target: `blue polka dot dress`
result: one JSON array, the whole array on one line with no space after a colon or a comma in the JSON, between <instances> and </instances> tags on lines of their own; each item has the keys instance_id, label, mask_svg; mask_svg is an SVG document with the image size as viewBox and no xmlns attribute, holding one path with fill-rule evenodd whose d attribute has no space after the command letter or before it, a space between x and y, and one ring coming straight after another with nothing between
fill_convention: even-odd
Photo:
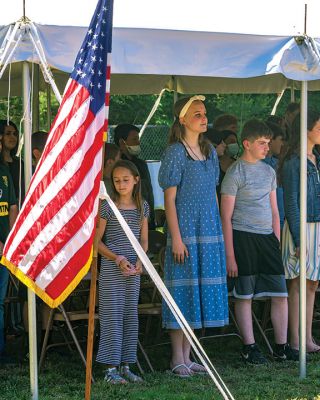
<instances>
[{"instance_id":1,"label":"blue polka dot dress","mask_svg":"<svg viewBox=\"0 0 320 400\"><path fill-rule=\"evenodd\" d=\"M180 232L184 243L188 249L189 255L184 264L175 264L172 254L170 231L168 235L165 262L164 282L190 326L196 329L204 327L218 327L228 324L228 298L226 282L226 268L224 244L219 212L216 201L216 188L219 178L219 165L217 156L214 148L206 161L195 160L191 158L183 144L176 143L168 147L163 157L159 173L159 183L163 190L177 186L176 206ZM163 307L163 326L168 329L180 329L172 313L164 302Z\"/></svg>"}]
</instances>

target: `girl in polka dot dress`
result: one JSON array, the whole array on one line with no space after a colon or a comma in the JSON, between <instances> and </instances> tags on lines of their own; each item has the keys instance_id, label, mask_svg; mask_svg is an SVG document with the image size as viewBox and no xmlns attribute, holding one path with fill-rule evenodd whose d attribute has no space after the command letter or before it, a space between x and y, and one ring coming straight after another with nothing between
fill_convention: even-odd
<instances>
[{"instance_id":1,"label":"girl in polka dot dress","mask_svg":"<svg viewBox=\"0 0 320 400\"><path fill-rule=\"evenodd\" d=\"M219 164L215 149L206 140L202 135L207 129L206 109L203 103L204 96L195 96L178 100L174 106L175 118L170 134L169 145L163 157L159 175L159 182L164 191L166 213L168 232L164 279L167 287L191 327L195 329L206 327L219 327L228 324L228 306L224 244L220 218L216 197L216 186L219 181ZM190 360L190 345L168 307L163 304L163 324L170 332L172 347L171 370L180 377L189 377L196 373L205 373L204 367Z\"/></svg>"}]
</instances>

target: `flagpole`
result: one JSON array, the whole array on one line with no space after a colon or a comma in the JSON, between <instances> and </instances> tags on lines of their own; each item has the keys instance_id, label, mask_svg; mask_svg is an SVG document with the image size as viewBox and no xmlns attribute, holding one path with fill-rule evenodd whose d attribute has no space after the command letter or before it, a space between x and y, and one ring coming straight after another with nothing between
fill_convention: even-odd
<instances>
[{"instance_id":1,"label":"flagpole","mask_svg":"<svg viewBox=\"0 0 320 400\"><path fill-rule=\"evenodd\" d=\"M30 98L31 90L29 68L28 62L23 62L23 101L24 119L23 123L24 129L24 160L25 184L26 192L31 179L32 173L31 141L31 121ZM29 355L30 377L30 387L32 396L32 400L38 400L38 376L37 353L37 340L36 317L36 298L34 292L28 288L28 317L29 339Z\"/></svg>"}]
</instances>

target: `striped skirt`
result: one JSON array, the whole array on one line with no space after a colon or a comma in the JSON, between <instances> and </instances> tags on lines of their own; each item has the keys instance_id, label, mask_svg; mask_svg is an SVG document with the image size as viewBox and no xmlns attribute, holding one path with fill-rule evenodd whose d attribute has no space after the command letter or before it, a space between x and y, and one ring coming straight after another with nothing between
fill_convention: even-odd
<instances>
[{"instance_id":1,"label":"striped skirt","mask_svg":"<svg viewBox=\"0 0 320 400\"><path fill-rule=\"evenodd\" d=\"M306 278L312 281L316 281L320 279L320 221L315 223L307 223L307 235L306 239L307 243L306 272ZM286 279L293 279L299 276L300 272L300 261L295 254L296 249L292 237L287 221L286 220L282 234L282 257L285 270Z\"/></svg>"}]
</instances>

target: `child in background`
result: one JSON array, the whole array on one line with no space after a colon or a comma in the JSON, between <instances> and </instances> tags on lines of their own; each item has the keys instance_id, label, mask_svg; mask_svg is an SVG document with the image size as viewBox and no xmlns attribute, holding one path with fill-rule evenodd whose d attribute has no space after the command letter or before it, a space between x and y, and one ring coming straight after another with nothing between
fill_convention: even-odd
<instances>
[{"instance_id":1,"label":"child in background","mask_svg":"<svg viewBox=\"0 0 320 400\"><path fill-rule=\"evenodd\" d=\"M113 195L112 190L112 185L111 172L116 161L117 162L121 157L120 148L115 144L109 143L105 143L104 152L104 162L103 177L107 192L111 197Z\"/></svg>"},{"instance_id":2,"label":"child in background","mask_svg":"<svg viewBox=\"0 0 320 400\"><path fill-rule=\"evenodd\" d=\"M187 98L179 99L174 106L175 119L170 132L169 146L164 155L159 173L159 183L164 191L166 218L168 223L168 237L165 257L164 280L167 287L191 328L218 327L228 324L228 304L226 280L225 254L221 223L216 195L216 186L219 181L219 163L215 149L203 136L207 129L206 109L204 104L205 96L194 96ZM172 351L170 366L173 373L182 378L189 378L195 374L202 374L206 372L203 365L190 361L190 344L165 302L163 308L163 324L170 332Z\"/></svg>"},{"instance_id":3,"label":"child in background","mask_svg":"<svg viewBox=\"0 0 320 400\"><path fill-rule=\"evenodd\" d=\"M282 162L279 166L279 172L284 192L284 200L286 221L284 226L282 240L282 254L289 291L289 321L290 343L292 347L298 351L299 345L299 316L300 244L300 128L300 115L297 115L293 121L291 133L291 141L287 152ZM320 346L315 343L312 336L312 325L315 295L320 280L320 200L320 156L315 147L320 144L320 112L309 111L307 122L307 164L307 225L306 234L307 248L306 271L306 350L310 353L320 352Z\"/></svg>"},{"instance_id":4,"label":"child in background","mask_svg":"<svg viewBox=\"0 0 320 400\"><path fill-rule=\"evenodd\" d=\"M140 275L142 271L142 264L109 205L106 201L102 201L100 214L99 237L99 243L98 248L101 255L101 266L99 280L99 303L100 335L99 348L96 361L107 365L105 380L112 384L125 384L129 382L139 383L143 380L129 369L129 363L136 363L138 336L138 303L140 284ZM116 161L111 174L115 204L145 251L147 251L148 243L148 225L149 207L147 202L141 198L141 182L138 170L132 162L125 160Z\"/></svg>"},{"instance_id":5,"label":"child in background","mask_svg":"<svg viewBox=\"0 0 320 400\"><path fill-rule=\"evenodd\" d=\"M263 364L267 362L255 341L252 323L252 298L271 297L271 319L274 330L275 343L274 358L278 360L299 360L299 353L290 347L287 340L288 309L286 284L280 249L280 223L276 197L276 175L274 169L262 161L267 155L272 134L266 124L256 119L252 119L244 125L241 135L241 139L244 150L242 155L228 170L222 183L221 196L221 212L223 229L226 247L227 265L227 270L229 278L236 278L233 293L235 299L235 313L244 345L241 355L246 362L252 364Z\"/></svg>"},{"instance_id":6,"label":"child in background","mask_svg":"<svg viewBox=\"0 0 320 400\"><path fill-rule=\"evenodd\" d=\"M17 216L18 212L17 202L16 199L13 182L7 166L3 162L0 154L0 259L1 259L3 248L9 232L13 225ZM1 364L11 361L4 354L5 346L4 323L4 302L6 295L9 276L9 270L0 263L0 364ZM2 136L0 133L0 152L1 154L1 142Z\"/></svg>"}]
</instances>

